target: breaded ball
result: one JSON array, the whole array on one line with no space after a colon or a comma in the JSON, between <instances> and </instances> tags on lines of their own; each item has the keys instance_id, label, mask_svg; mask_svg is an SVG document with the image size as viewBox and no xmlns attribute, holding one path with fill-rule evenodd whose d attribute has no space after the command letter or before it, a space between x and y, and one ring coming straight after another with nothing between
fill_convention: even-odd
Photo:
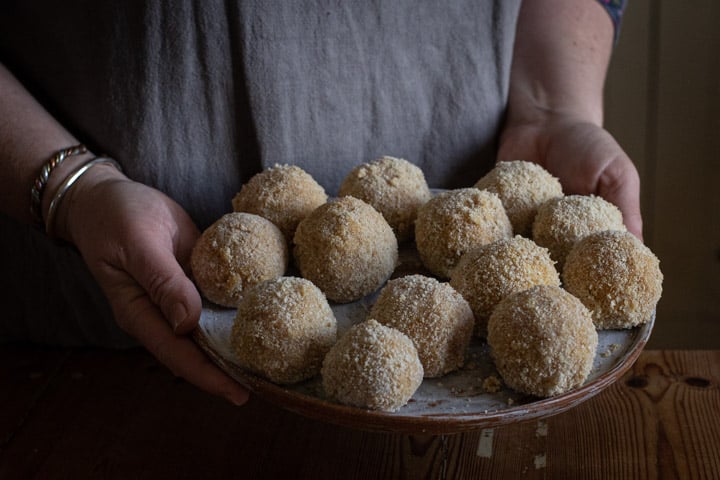
<instances>
[{"instance_id":1,"label":"breaded ball","mask_svg":"<svg viewBox=\"0 0 720 480\"><path fill-rule=\"evenodd\" d=\"M278 226L285 236L288 242L292 241L293 236L299 222L319 206L325 203L328 198L324 189L306 172L302 168L292 165L277 165L255 175L245 184L232 200L233 211L251 213L259 215L271 221Z\"/></svg>"},{"instance_id":2,"label":"breaded ball","mask_svg":"<svg viewBox=\"0 0 720 480\"><path fill-rule=\"evenodd\" d=\"M244 213L231 213L224 215L204 231L194 246L191 256L191 268L195 282L204 297L216 304L235 308L246 288L283 275L288 265L288 251L286 241L280 230L272 222L256 215Z\"/></svg>"},{"instance_id":3,"label":"breaded ball","mask_svg":"<svg viewBox=\"0 0 720 480\"><path fill-rule=\"evenodd\" d=\"M533 227L533 238L536 243L549 249L551 257L557 262L558 268L561 272L567 255L576 242L590 233L607 230L625 230L622 214L616 206L598 196L569 195L565 197L553 199L542 205L538 210Z\"/></svg>"},{"instance_id":4,"label":"breaded ball","mask_svg":"<svg viewBox=\"0 0 720 480\"><path fill-rule=\"evenodd\" d=\"M345 178L340 187L339 196L352 196L368 203L381 213L390 225L395 233L399 242L412 239L417 209L431 198L431 194L422 170L406 160L387 156L372 162L360 165L352 170Z\"/></svg>"},{"instance_id":5,"label":"breaded ball","mask_svg":"<svg viewBox=\"0 0 720 480\"><path fill-rule=\"evenodd\" d=\"M660 270L658 258L632 234L626 231L603 231L586 236L575 245L568 255L562 275L564 286L568 291L580 299L592 313L593 320L598 329L615 329L630 328L650 321L662 293L663 276Z\"/></svg>"},{"instance_id":6,"label":"breaded ball","mask_svg":"<svg viewBox=\"0 0 720 480\"><path fill-rule=\"evenodd\" d=\"M416 224L416 243L418 252L423 263L430 272L442 278L449 278L452 270L463 254L478 247L512 235L512 227L498 196L494 193L473 188L467 188L444 192L434 197L419 209Z\"/></svg>"},{"instance_id":7,"label":"breaded ball","mask_svg":"<svg viewBox=\"0 0 720 480\"><path fill-rule=\"evenodd\" d=\"M335 316L321 291L308 280L295 277L281 277L260 284L248 290L239 304L231 335L231 347L241 366L275 383L290 384L311 378L319 373L324 357L336 341L337 327Z\"/></svg>"},{"instance_id":8,"label":"breaded ball","mask_svg":"<svg viewBox=\"0 0 720 480\"><path fill-rule=\"evenodd\" d=\"M377 290L390 277L398 261L398 245L394 233L382 215L366 203L353 197L343 197L335 201L324 204L314 211L299 224L294 238L295 246L294 251L296 263L303 277L309 279L319 287L331 301L345 303L357 300Z\"/></svg>"},{"instance_id":9,"label":"breaded ball","mask_svg":"<svg viewBox=\"0 0 720 480\"><path fill-rule=\"evenodd\" d=\"M563 194L560 182L542 167L536 163L519 160L500 162L475 184L475 188L491 191L498 194L513 226L514 233L525 236L530 236L533 221L539 206L552 198L561 197Z\"/></svg>"},{"instance_id":10,"label":"breaded ball","mask_svg":"<svg viewBox=\"0 0 720 480\"><path fill-rule=\"evenodd\" d=\"M433 278L420 275L410 275L389 281L383 289L368 316L387 326L395 328L405 334L413 341L424 369L425 378L438 377L457 369L464 364L465 353L471 339L474 323L474 317L466 300L447 283L442 283Z\"/></svg>"},{"instance_id":11,"label":"breaded ball","mask_svg":"<svg viewBox=\"0 0 720 480\"><path fill-rule=\"evenodd\" d=\"M395 329L383 325L373 319L353 326L330 350L324 360L321 372L325 391L328 396L342 403L363 408L392 412L397 410L408 402L422 382L423 376L423 368L413 343L406 335Z\"/></svg>"},{"instance_id":12,"label":"breaded ball","mask_svg":"<svg viewBox=\"0 0 720 480\"><path fill-rule=\"evenodd\" d=\"M487 336L487 322L493 310L499 302L511 294L524 290L536 285L545 285L560 286L560 277L547 250L537 245L533 241L519 236L513 238L503 239L478 248L464 255L452 274L450 283L469 303L476 318L475 334L480 337Z\"/></svg>"},{"instance_id":13,"label":"breaded ball","mask_svg":"<svg viewBox=\"0 0 720 480\"><path fill-rule=\"evenodd\" d=\"M578 299L558 287L552 286L537 286L509 296L498 305L489 319L487 340L497 368L505 383L516 391L541 397L547 397L564 393L583 384L591 370L597 347L598 337L589 312Z\"/></svg>"}]
</instances>

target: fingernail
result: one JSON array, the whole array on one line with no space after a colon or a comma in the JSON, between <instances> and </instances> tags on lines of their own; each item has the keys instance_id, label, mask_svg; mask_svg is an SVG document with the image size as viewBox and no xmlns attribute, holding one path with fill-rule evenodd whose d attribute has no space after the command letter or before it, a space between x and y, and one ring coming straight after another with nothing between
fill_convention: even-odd
<instances>
[{"instance_id":1,"label":"fingernail","mask_svg":"<svg viewBox=\"0 0 720 480\"><path fill-rule=\"evenodd\" d=\"M180 326L184 323L187 317L187 311L185 307L182 303L176 303L172 308L171 316L171 320L173 327L174 331L177 331Z\"/></svg>"},{"instance_id":2,"label":"fingernail","mask_svg":"<svg viewBox=\"0 0 720 480\"><path fill-rule=\"evenodd\" d=\"M230 393L226 395L227 399L236 406L242 406L248 401L249 397L249 395L244 393L242 394Z\"/></svg>"}]
</instances>

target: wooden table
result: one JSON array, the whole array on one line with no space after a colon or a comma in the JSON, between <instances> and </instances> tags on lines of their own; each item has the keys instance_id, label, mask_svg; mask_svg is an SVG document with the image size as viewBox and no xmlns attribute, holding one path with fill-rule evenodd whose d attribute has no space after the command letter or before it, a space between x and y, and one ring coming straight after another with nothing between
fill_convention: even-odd
<instances>
[{"instance_id":1,"label":"wooden table","mask_svg":"<svg viewBox=\"0 0 720 480\"><path fill-rule=\"evenodd\" d=\"M602 479L621 478L720 478L720 351L646 351L624 379L573 410L544 420L450 436L411 436L355 431L306 419L255 399L241 409L207 395L175 377L142 350L123 351L54 349L26 346L4 346L0 348L0 478L100 478L204 479L219 478L347 479L502 478Z\"/></svg>"}]
</instances>

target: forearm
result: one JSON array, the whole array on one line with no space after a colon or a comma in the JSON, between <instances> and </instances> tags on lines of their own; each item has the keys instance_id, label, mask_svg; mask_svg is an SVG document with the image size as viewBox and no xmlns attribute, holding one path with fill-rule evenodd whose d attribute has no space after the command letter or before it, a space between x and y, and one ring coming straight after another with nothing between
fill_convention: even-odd
<instances>
[{"instance_id":1,"label":"forearm","mask_svg":"<svg viewBox=\"0 0 720 480\"><path fill-rule=\"evenodd\" d=\"M32 185L42 166L56 151L81 143L77 139L53 118L31 95L4 66L0 63L0 160L0 209L8 215L22 222L29 223L34 221L30 213L30 194ZM52 195L64 178L79 164L93 155L89 153L79 156L69 157L52 172L44 193L41 198L43 205L42 211L46 212Z\"/></svg>"},{"instance_id":2,"label":"forearm","mask_svg":"<svg viewBox=\"0 0 720 480\"><path fill-rule=\"evenodd\" d=\"M541 121L549 115L562 114L601 126L603 119L603 86L613 44L614 27L608 13L595 0L525 0L522 5L518 21L516 41L511 74L508 113L508 125Z\"/></svg>"},{"instance_id":3,"label":"forearm","mask_svg":"<svg viewBox=\"0 0 720 480\"><path fill-rule=\"evenodd\" d=\"M640 185L639 175L631 160L612 136L603 127L603 86L614 39L614 26L610 16L600 4L593 0L528 0L523 2L518 21L517 34L511 77L507 120L500 139L497 157L498 161L522 159L538 163L559 178L566 194L599 195L618 206L622 212L625 224L630 231L642 239L642 222L639 199Z\"/></svg>"}]
</instances>

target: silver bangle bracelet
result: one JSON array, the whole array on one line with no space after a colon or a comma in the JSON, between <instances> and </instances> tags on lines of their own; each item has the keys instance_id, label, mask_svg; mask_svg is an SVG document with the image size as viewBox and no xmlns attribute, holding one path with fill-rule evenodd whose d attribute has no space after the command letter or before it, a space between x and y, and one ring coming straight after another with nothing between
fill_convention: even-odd
<instances>
[{"instance_id":1,"label":"silver bangle bracelet","mask_svg":"<svg viewBox=\"0 0 720 480\"><path fill-rule=\"evenodd\" d=\"M58 151L46 162L42 166L39 174L33 183L31 190L31 213L38 223L42 224L41 203L42 195L49 179L51 172L69 156L78 155L86 153L88 148L81 144L75 146L69 147Z\"/></svg>"},{"instance_id":2,"label":"silver bangle bracelet","mask_svg":"<svg viewBox=\"0 0 720 480\"><path fill-rule=\"evenodd\" d=\"M54 236L54 224L56 212L58 207L65 195L72 187L84 174L94 166L100 164L111 164L117 169L122 172L122 168L113 158L100 156L92 159L78 167L73 172L69 174L58 188L50 203L45 224L46 232L50 237Z\"/></svg>"}]
</instances>

